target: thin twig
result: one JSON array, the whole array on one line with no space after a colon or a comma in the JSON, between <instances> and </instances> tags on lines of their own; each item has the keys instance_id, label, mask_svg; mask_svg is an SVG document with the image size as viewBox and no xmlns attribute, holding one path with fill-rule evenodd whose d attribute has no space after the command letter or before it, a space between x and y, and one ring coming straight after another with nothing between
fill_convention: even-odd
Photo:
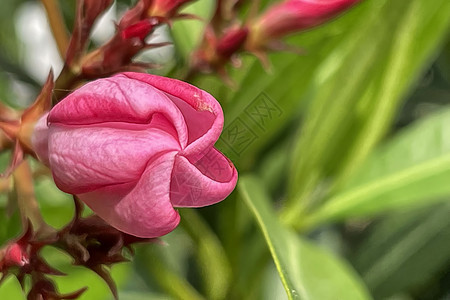
<instances>
[{"instance_id":1,"label":"thin twig","mask_svg":"<svg viewBox=\"0 0 450 300\"><path fill-rule=\"evenodd\" d=\"M64 61L69 42L69 37L59 5L57 0L41 0L42 3L46 11L50 27L57 45L60 56Z\"/></svg>"}]
</instances>

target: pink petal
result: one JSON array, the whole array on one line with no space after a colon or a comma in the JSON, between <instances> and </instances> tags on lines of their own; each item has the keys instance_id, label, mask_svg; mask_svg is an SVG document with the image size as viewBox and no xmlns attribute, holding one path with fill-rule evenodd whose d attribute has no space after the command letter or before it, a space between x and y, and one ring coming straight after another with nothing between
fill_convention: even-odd
<instances>
[{"instance_id":1,"label":"pink petal","mask_svg":"<svg viewBox=\"0 0 450 300\"><path fill-rule=\"evenodd\" d=\"M108 122L119 122L135 124L149 124L155 113L160 113L173 125L177 133L179 141L183 147L186 145L188 136L186 125L183 117L180 111L166 95L166 94L145 83L135 80L131 80L123 75L117 75L111 78L101 79L88 83L75 91L54 107L51 111L49 117L49 122L53 124L80 125L98 124Z\"/></svg>"},{"instance_id":2,"label":"pink petal","mask_svg":"<svg viewBox=\"0 0 450 300\"><path fill-rule=\"evenodd\" d=\"M209 94L202 90L185 82L173 79L148 74L138 73L122 73L127 77L141 81L150 85L166 93L169 97L177 106L184 116L189 136L188 141L188 145L181 153L194 163L202 157L197 153L203 152L211 147L216 142L219 137L223 127L223 112L217 100Z\"/></svg>"},{"instance_id":3,"label":"pink petal","mask_svg":"<svg viewBox=\"0 0 450 300\"><path fill-rule=\"evenodd\" d=\"M157 128L147 128L143 130L128 128L101 127L97 125L85 126L80 128L73 126L66 126L53 124L50 130L49 150L50 154L49 160L56 184L62 190L68 193L75 194L88 192L107 185L137 182L144 171L149 160L157 155L170 151L179 150L180 146L173 136Z\"/></svg>"},{"instance_id":4,"label":"pink petal","mask_svg":"<svg viewBox=\"0 0 450 300\"><path fill-rule=\"evenodd\" d=\"M198 160L194 166L189 160L182 156L177 156L175 161L174 168L172 175L171 192L171 201L174 206L181 207L200 207L210 205L218 202L226 198L233 190L237 181L237 172L233 165L224 155L214 148L211 148L202 159Z\"/></svg>"},{"instance_id":5,"label":"pink petal","mask_svg":"<svg viewBox=\"0 0 450 300\"><path fill-rule=\"evenodd\" d=\"M169 199L170 179L176 152L169 152L158 157L149 163L139 181L135 186L131 184L116 185L105 187L89 193L78 195L80 199L86 203L94 212L114 227L123 232L140 237L147 238L151 238L161 236L170 232L178 225L180 219L179 215L173 208Z\"/></svg>"},{"instance_id":6,"label":"pink petal","mask_svg":"<svg viewBox=\"0 0 450 300\"><path fill-rule=\"evenodd\" d=\"M48 113L39 119L35 125L32 137L32 143L33 149L41 162L48 166L49 165L48 148L48 133L49 129L47 123Z\"/></svg>"}]
</instances>

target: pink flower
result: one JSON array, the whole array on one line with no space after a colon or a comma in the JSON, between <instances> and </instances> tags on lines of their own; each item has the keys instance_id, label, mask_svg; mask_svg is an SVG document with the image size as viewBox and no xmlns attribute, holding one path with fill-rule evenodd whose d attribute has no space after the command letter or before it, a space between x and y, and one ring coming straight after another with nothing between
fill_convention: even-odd
<instances>
[{"instance_id":1,"label":"pink flower","mask_svg":"<svg viewBox=\"0 0 450 300\"><path fill-rule=\"evenodd\" d=\"M33 139L34 149L42 161L50 166L56 185L64 192L75 194L103 219L116 228L128 234L147 238L161 236L173 230L179 223L179 215L173 207L202 207L221 201L231 193L237 181L237 172L232 163L213 146L219 137L223 126L223 114L219 103L208 93L182 81L141 73L123 73L112 77L91 82L76 90L53 108L47 118L42 118L35 128Z\"/></svg>"}]
</instances>

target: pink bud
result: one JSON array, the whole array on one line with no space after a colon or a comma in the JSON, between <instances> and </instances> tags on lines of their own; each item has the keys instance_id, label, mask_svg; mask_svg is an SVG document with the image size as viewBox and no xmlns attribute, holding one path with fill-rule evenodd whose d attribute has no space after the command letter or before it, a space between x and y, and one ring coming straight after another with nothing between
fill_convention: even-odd
<instances>
[{"instance_id":1,"label":"pink bud","mask_svg":"<svg viewBox=\"0 0 450 300\"><path fill-rule=\"evenodd\" d=\"M272 6L253 24L252 31L254 43L260 44L264 41L284 36L291 33L308 29L319 25L327 21L341 13L361 0L288 0Z\"/></svg>"},{"instance_id":2,"label":"pink bud","mask_svg":"<svg viewBox=\"0 0 450 300\"><path fill-rule=\"evenodd\" d=\"M6 267L15 266L20 266L20 267L24 266L29 263L29 254L26 250L26 246L22 245L18 243L13 243L9 245L3 250L3 256L2 260L1 265Z\"/></svg>"},{"instance_id":3,"label":"pink bud","mask_svg":"<svg viewBox=\"0 0 450 300\"><path fill-rule=\"evenodd\" d=\"M225 33L218 42L216 49L219 54L225 58L229 58L240 49L243 45L247 37L248 33L248 29L244 27L244 28L239 27L237 28L232 28L225 32Z\"/></svg>"},{"instance_id":4,"label":"pink bud","mask_svg":"<svg viewBox=\"0 0 450 300\"><path fill-rule=\"evenodd\" d=\"M46 118L42 118L32 139L37 155L49 164L58 187L68 193L75 194L107 222L125 233L146 238L161 236L173 230L179 222L179 215L173 207L200 207L213 204L226 198L234 188L237 180L237 172L232 163L213 146L219 137L223 124L223 114L219 103L209 94L187 83L172 79L141 73L124 73L109 78L96 80L81 87L56 105Z\"/></svg>"},{"instance_id":5,"label":"pink bud","mask_svg":"<svg viewBox=\"0 0 450 300\"><path fill-rule=\"evenodd\" d=\"M137 37L138 38L143 41L144 41L148 34L152 32L155 26L159 25L160 23L158 19L156 18L151 18L149 19L145 19L134 24L126 28L121 31L121 35L122 39L129 39Z\"/></svg>"}]
</instances>

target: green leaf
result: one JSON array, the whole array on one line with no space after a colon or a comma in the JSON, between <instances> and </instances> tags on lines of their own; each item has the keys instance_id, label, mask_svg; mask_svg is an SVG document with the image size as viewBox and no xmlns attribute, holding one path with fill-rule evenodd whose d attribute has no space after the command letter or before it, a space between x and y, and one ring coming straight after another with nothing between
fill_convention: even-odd
<instances>
[{"instance_id":1,"label":"green leaf","mask_svg":"<svg viewBox=\"0 0 450 300\"><path fill-rule=\"evenodd\" d=\"M361 280L347 263L310 242L298 236L292 231L282 226L269 205L270 201L266 195L262 185L255 177L247 176L242 176L239 183L239 189L246 203L252 212L265 238L287 293L289 299L371 299Z\"/></svg>"},{"instance_id":2,"label":"green leaf","mask_svg":"<svg viewBox=\"0 0 450 300\"><path fill-rule=\"evenodd\" d=\"M323 62L313 76L311 95L312 104L309 110L295 149L289 188L288 221L297 219L304 206L310 206L312 192L317 192L318 185L333 176L334 181L330 187L333 191L350 177L388 130L409 88L429 62L446 36L450 22L450 3L445 0L434 0L432 6L429 1L421 0L378 1L364 1L357 9L360 17L342 37L342 41Z\"/></svg>"},{"instance_id":3,"label":"green leaf","mask_svg":"<svg viewBox=\"0 0 450 300\"><path fill-rule=\"evenodd\" d=\"M125 291L121 291L119 294L119 299L122 300L172 300L175 298L172 298L166 295L146 292Z\"/></svg>"},{"instance_id":4,"label":"green leaf","mask_svg":"<svg viewBox=\"0 0 450 300\"><path fill-rule=\"evenodd\" d=\"M25 300L26 298L16 277L12 275L10 275L0 286L0 299L10 299L21 300Z\"/></svg>"},{"instance_id":5,"label":"green leaf","mask_svg":"<svg viewBox=\"0 0 450 300\"><path fill-rule=\"evenodd\" d=\"M422 205L429 205L446 199L450 194L450 144L449 140L450 132L450 108L447 109L419 121L404 130L374 152L341 192L332 197L322 206L305 219L303 225L307 227L315 226L319 223L345 219L351 217L359 217L372 215L394 209L402 209Z\"/></svg>"},{"instance_id":6,"label":"green leaf","mask_svg":"<svg viewBox=\"0 0 450 300\"><path fill-rule=\"evenodd\" d=\"M0 229L0 247L4 245L7 241L20 236L21 232L21 219L19 213L17 209L12 215L9 215L8 209L0 206L0 220L1 224Z\"/></svg>"},{"instance_id":7,"label":"green leaf","mask_svg":"<svg viewBox=\"0 0 450 300\"><path fill-rule=\"evenodd\" d=\"M367 107L366 112L368 119L365 125L359 133L343 169L340 172L338 180L343 182L365 159L371 150L386 132L407 92L437 53L439 48L448 36L450 25L450 3L446 1L434 1L433 5L423 0L405 1L406 6L402 21L398 26L389 52L384 60L384 65L378 76L372 95L366 93L359 103L367 104L373 101L377 103L372 107Z\"/></svg>"},{"instance_id":8,"label":"green leaf","mask_svg":"<svg viewBox=\"0 0 450 300\"><path fill-rule=\"evenodd\" d=\"M169 295L174 299L193 300L201 300L206 299L185 279L186 275L180 269L179 262L173 262L173 253L175 249L168 249L168 247L173 248L179 248L168 245L164 245L150 244L136 247L135 263L134 264L137 272L146 283L151 287L155 283ZM183 247L180 247L184 252L189 251L190 247L187 247L183 242ZM179 239L175 243L181 243ZM169 234L173 235L174 233Z\"/></svg>"},{"instance_id":9,"label":"green leaf","mask_svg":"<svg viewBox=\"0 0 450 300\"><path fill-rule=\"evenodd\" d=\"M231 272L230 266L224 250L218 238L208 225L194 209L185 209L181 211L183 229L185 229L196 245L196 254L199 265L201 275L205 284L206 294L208 299L225 299L230 282Z\"/></svg>"},{"instance_id":10,"label":"green leaf","mask_svg":"<svg viewBox=\"0 0 450 300\"><path fill-rule=\"evenodd\" d=\"M73 202L73 196L63 192L57 188L52 178L43 176L43 177L35 181L34 185L36 198L39 204L41 212L45 221L50 225L56 228L61 228L72 220L74 207Z\"/></svg>"},{"instance_id":11,"label":"green leaf","mask_svg":"<svg viewBox=\"0 0 450 300\"><path fill-rule=\"evenodd\" d=\"M0 178L0 184L2 190L0 194L0 220L1 224L0 229L0 247L6 243L7 241L20 236L22 224L20 214L14 197L9 191L9 189L12 185L12 177L7 178L3 177L4 178ZM0 172L4 172L10 163L11 157L11 153L3 151L0 155Z\"/></svg>"},{"instance_id":12,"label":"green leaf","mask_svg":"<svg viewBox=\"0 0 450 300\"><path fill-rule=\"evenodd\" d=\"M425 289L428 282L446 270L450 263L450 217L450 203L444 203L429 209L395 213L385 218L369 229L369 233L359 248L353 252L355 266L360 272L376 298L383 299L397 293L415 290L419 287Z\"/></svg>"}]
</instances>

